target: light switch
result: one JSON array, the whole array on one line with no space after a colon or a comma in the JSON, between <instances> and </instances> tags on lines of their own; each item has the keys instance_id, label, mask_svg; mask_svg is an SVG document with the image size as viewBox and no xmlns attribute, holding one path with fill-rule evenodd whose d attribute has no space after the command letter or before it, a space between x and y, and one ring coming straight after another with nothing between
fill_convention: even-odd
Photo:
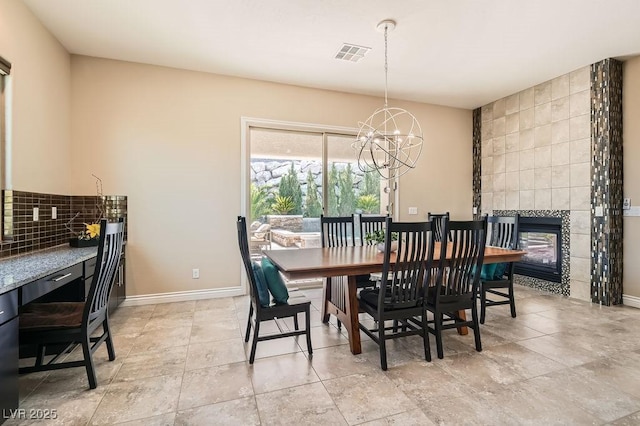
<instances>
[{"instance_id":1,"label":"light switch","mask_svg":"<svg viewBox=\"0 0 640 426\"><path fill-rule=\"evenodd\" d=\"M475 206L473 208L473 213L474 215L478 214L478 208L479 207Z\"/></svg>"},{"instance_id":2,"label":"light switch","mask_svg":"<svg viewBox=\"0 0 640 426\"><path fill-rule=\"evenodd\" d=\"M408 212L409 215L417 215L418 213L418 208L416 207L409 207Z\"/></svg>"},{"instance_id":3,"label":"light switch","mask_svg":"<svg viewBox=\"0 0 640 426\"><path fill-rule=\"evenodd\" d=\"M57 207L52 207L51 210L51 218L53 219L57 219Z\"/></svg>"},{"instance_id":4,"label":"light switch","mask_svg":"<svg viewBox=\"0 0 640 426\"><path fill-rule=\"evenodd\" d=\"M38 221L39 219L39 209L38 207L34 207L33 210L33 221Z\"/></svg>"}]
</instances>

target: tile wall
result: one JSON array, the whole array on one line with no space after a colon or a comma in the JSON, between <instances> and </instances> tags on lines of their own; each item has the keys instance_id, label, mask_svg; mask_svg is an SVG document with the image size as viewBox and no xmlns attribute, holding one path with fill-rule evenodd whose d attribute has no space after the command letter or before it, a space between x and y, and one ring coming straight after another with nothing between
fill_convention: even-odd
<instances>
[{"instance_id":1,"label":"tile wall","mask_svg":"<svg viewBox=\"0 0 640 426\"><path fill-rule=\"evenodd\" d=\"M5 190L3 194L3 237L0 246L0 258L23 254L52 247L63 244L67 244L70 237L84 229L83 223L95 222L100 216L101 208L107 219L114 220L120 217L127 218L127 196L72 196ZM33 207L38 207L38 221L33 220ZM52 206L57 208L57 219L52 219ZM73 232L68 229L66 225L72 228Z\"/></svg>"},{"instance_id":2,"label":"tile wall","mask_svg":"<svg viewBox=\"0 0 640 426\"><path fill-rule=\"evenodd\" d=\"M481 107L481 212L490 214L495 210L570 210L570 296L590 301L590 270L591 148L590 66L587 66Z\"/></svg>"}]
</instances>

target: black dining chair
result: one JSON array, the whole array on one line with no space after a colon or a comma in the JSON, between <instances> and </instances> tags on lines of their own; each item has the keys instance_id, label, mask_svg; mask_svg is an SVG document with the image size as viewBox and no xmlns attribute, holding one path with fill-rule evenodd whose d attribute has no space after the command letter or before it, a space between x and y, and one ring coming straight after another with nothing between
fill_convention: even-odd
<instances>
[{"instance_id":1,"label":"black dining chair","mask_svg":"<svg viewBox=\"0 0 640 426\"><path fill-rule=\"evenodd\" d=\"M481 280L480 297L481 308L480 317L480 323L484 324L485 320L486 307L509 304L512 318L516 318L516 310L513 283L514 271L514 262L503 263L497 264L493 277L488 277ZM487 218L488 224L488 245L498 247L510 249L517 249L519 241L518 229L519 213L514 216L490 216ZM494 296L499 296L499 300L487 298L487 293Z\"/></svg>"},{"instance_id":2,"label":"black dining chair","mask_svg":"<svg viewBox=\"0 0 640 426\"><path fill-rule=\"evenodd\" d=\"M245 342L249 341L253 320L254 328L249 361L250 365L254 363L257 346L257 342L301 335L306 335L308 354L312 355L310 316L310 302L305 296L294 296L289 298L287 304L275 304L271 303L267 306L262 306L259 299L258 284L250 254L245 217L238 216L237 223L237 230L238 242L241 256L249 284L250 302L250 307L245 338ZM285 331L280 328L280 324L276 321L279 333L259 336L261 322L291 317L294 321L294 331ZM299 330L297 315L301 313L305 314L305 330Z\"/></svg>"},{"instance_id":3,"label":"black dining chair","mask_svg":"<svg viewBox=\"0 0 640 426\"><path fill-rule=\"evenodd\" d=\"M450 253L446 266L442 266L436 276L435 285L428 288L425 305L426 310L432 312L434 319L429 322L429 331L435 335L437 348L438 358L443 358L442 330L468 326L474 330L475 345L477 352L482 351L480 331L476 299L479 291L480 281L480 273L483 261L486 238L487 221L485 216L484 220L474 221L446 221L443 230L443 235L448 235L450 242L445 238L440 242L441 251L445 250ZM463 319L458 313L471 308L472 320Z\"/></svg>"},{"instance_id":4,"label":"black dining chair","mask_svg":"<svg viewBox=\"0 0 640 426\"><path fill-rule=\"evenodd\" d=\"M321 215L320 219L321 227L321 243L322 247L342 247L355 245L355 225L353 216L329 217ZM346 309L346 289L348 277L343 276L337 277L329 277L323 278L324 284L325 300L330 300L344 312ZM322 321L326 323L329 319L327 313ZM341 328L341 320L337 321L338 328Z\"/></svg>"},{"instance_id":5,"label":"black dining chair","mask_svg":"<svg viewBox=\"0 0 640 426\"><path fill-rule=\"evenodd\" d=\"M362 246L369 245L373 245L378 244L374 241L368 242L366 240L366 236L373 232L383 232L386 225L386 220L388 216L384 215L365 215L359 214L358 219L360 234L360 243ZM371 274L365 274L356 276L356 284L358 288L366 288L376 286L378 280L372 279Z\"/></svg>"},{"instance_id":6,"label":"black dining chair","mask_svg":"<svg viewBox=\"0 0 640 426\"><path fill-rule=\"evenodd\" d=\"M35 365L19 368L20 373L27 373L73 367L85 367L90 388L95 389L97 385L93 354L102 343L106 343L109 361L115 360L116 356L109 324L108 303L110 294L119 266L122 250L124 231L124 223L121 218L119 222L109 223L103 219L100 224L100 232L95 270L86 302L64 302L32 303L25 306L19 317L19 340L21 345L37 346ZM82 361L56 362L76 344L81 344L84 356ZM63 348L49 362L43 363L48 347L50 351L57 348ZM102 333L98 336L93 335L102 326Z\"/></svg>"},{"instance_id":7,"label":"black dining chair","mask_svg":"<svg viewBox=\"0 0 640 426\"><path fill-rule=\"evenodd\" d=\"M445 234L444 230L444 226L445 222L449 220L451 215L447 212L441 214L437 214L428 212L427 218L429 222L430 221L435 222L435 228L436 226L435 235L435 241L442 241L443 237Z\"/></svg>"},{"instance_id":8,"label":"black dining chair","mask_svg":"<svg viewBox=\"0 0 640 426\"><path fill-rule=\"evenodd\" d=\"M431 282L431 277L434 249L433 231L434 227L433 222L409 223L393 222L391 218L386 218L386 246L382 273L386 280L381 280L379 288L373 289L363 289L358 296L360 309L372 317L375 322L375 327L371 328L360 322L360 329L379 345L381 370L387 370L386 340L413 335L422 335L426 360L431 361L426 312L423 307L424 283ZM391 232L398 233L398 247L396 252L391 251ZM384 325L387 320L393 321L393 326Z\"/></svg>"}]
</instances>

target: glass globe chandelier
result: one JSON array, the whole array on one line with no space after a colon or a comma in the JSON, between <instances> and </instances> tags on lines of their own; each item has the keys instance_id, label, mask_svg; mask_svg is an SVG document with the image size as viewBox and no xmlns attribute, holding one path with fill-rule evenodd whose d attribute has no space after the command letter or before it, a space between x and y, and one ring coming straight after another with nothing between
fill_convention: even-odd
<instances>
[{"instance_id":1,"label":"glass globe chandelier","mask_svg":"<svg viewBox=\"0 0 640 426\"><path fill-rule=\"evenodd\" d=\"M392 20L383 20L377 25L377 29L384 32L385 50L384 54L385 64L385 88L384 107L377 109L365 122L359 122L359 132L353 146L356 151L359 169L364 172L376 172L384 179L393 179L403 175L414 168L422 150L423 134L419 123L413 114L401 108L389 107L387 98L388 86L388 32L394 29L397 24Z\"/></svg>"}]
</instances>

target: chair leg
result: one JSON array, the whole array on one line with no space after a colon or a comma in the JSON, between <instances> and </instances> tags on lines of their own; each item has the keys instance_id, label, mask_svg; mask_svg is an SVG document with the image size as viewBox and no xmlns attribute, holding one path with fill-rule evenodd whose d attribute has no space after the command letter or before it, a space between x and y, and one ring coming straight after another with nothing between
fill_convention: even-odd
<instances>
[{"instance_id":1,"label":"chair leg","mask_svg":"<svg viewBox=\"0 0 640 426\"><path fill-rule=\"evenodd\" d=\"M482 350L480 331L480 325L478 321L478 318L477 307L474 306L472 309L472 315L474 335L476 350L476 351L481 352Z\"/></svg>"},{"instance_id":2,"label":"chair leg","mask_svg":"<svg viewBox=\"0 0 640 426\"><path fill-rule=\"evenodd\" d=\"M481 294L480 299L481 312L480 319L480 324L484 324L485 320L486 306L486 291L484 287L485 286L482 286L480 294Z\"/></svg>"},{"instance_id":3,"label":"chair leg","mask_svg":"<svg viewBox=\"0 0 640 426\"><path fill-rule=\"evenodd\" d=\"M385 338L384 321L381 320L378 329L379 341L380 361L382 370L386 371L388 367L387 366L386 345Z\"/></svg>"},{"instance_id":4,"label":"chair leg","mask_svg":"<svg viewBox=\"0 0 640 426\"><path fill-rule=\"evenodd\" d=\"M97 380L95 372L95 368L92 357L91 350L91 344L89 336L85 336L82 340L82 344L84 359L85 366L89 383L90 389L95 389L97 386Z\"/></svg>"},{"instance_id":5,"label":"chair leg","mask_svg":"<svg viewBox=\"0 0 640 426\"><path fill-rule=\"evenodd\" d=\"M249 340L251 328L251 324L253 313L253 307L251 303L250 304L250 308L249 315L247 323L245 338L245 342L248 342Z\"/></svg>"},{"instance_id":6,"label":"chair leg","mask_svg":"<svg viewBox=\"0 0 640 426\"><path fill-rule=\"evenodd\" d=\"M434 316L435 335L436 339L437 353L439 359L443 359L443 353L442 332L443 314L437 311Z\"/></svg>"},{"instance_id":7,"label":"chair leg","mask_svg":"<svg viewBox=\"0 0 640 426\"><path fill-rule=\"evenodd\" d=\"M509 298L510 302L511 314L512 318L515 318L516 316L515 298L514 295L513 282L511 282L509 288Z\"/></svg>"},{"instance_id":8,"label":"chair leg","mask_svg":"<svg viewBox=\"0 0 640 426\"><path fill-rule=\"evenodd\" d=\"M299 329L298 317L296 313L293 317L294 323L294 328L297 332Z\"/></svg>"},{"instance_id":9,"label":"chair leg","mask_svg":"<svg viewBox=\"0 0 640 426\"><path fill-rule=\"evenodd\" d=\"M260 325L260 321L256 320L253 337L251 350L250 355L249 363L252 364L254 363L256 350L257 346L259 331Z\"/></svg>"},{"instance_id":10,"label":"chair leg","mask_svg":"<svg viewBox=\"0 0 640 426\"><path fill-rule=\"evenodd\" d=\"M431 362L431 356L428 326L427 315L425 311L422 316L423 339L424 348L425 354L425 359L427 362Z\"/></svg>"},{"instance_id":11,"label":"chair leg","mask_svg":"<svg viewBox=\"0 0 640 426\"><path fill-rule=\"evenodd\" d=\"M342 325L341 321L338 319L337 321L337 325L338 329L341 329Z\"/></svg>"},{"instance_id":12,"label":"chair leg","mask_svg":"<svg viewBox=\"0 0 640 426\"><path fill-rule=\"evenodd\" d=\"M310 328L311 330L310 323L310 310L308 306L305 312L305 318L306 334L307 346L309 355L312 356L313 353L312 348L311 339Z\"/></svg>"},{"instance_id":13,"label":"chair leg","mask_svg":"<svg viewBox=\"0 0 640 426\"><path fill-rule=\"evenodd\" d=\"M107 318L103 323L103 330L106 335L107 336L105 341L107 348L108 353L109 361L114 361L116 358L115 350L114 347L110 330L110 329Z\"/></svg>"},{"instance_id":14,"label":"chair leg","mask_svg":"<svg viewBox=\"0 0 640 426\"><path fill-rule=\"evenodd\" d=\"M35 362L35 366L38 366L36 367L42 366L46 351L46 346L41 344L39 344L37 349L37 353Z\"/></svg>"}]
</instances>

